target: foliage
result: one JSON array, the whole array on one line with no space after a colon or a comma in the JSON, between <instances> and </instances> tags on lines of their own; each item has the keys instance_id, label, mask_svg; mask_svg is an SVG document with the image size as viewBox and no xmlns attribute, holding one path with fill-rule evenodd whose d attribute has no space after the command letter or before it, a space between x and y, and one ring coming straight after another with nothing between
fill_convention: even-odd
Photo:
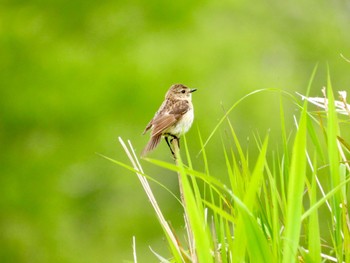
<instances>
[{"instance_id":1,"label":"foliage","mask_svg":"<svg viewBox=\"0 0 350 263\"><path fill-rule=\"evenodd\" d=\"M229 119L228 113L224 116L229 127L234 146L227 146L228 137L223 140L223 150L229 184L224 183L209 172L210 162L207 158L205 146L218 130L218 126L203 145L201 152L204 163L202 169L193 169L192 160L185 143L187 166L182 162L179 154L176 165L163 161L147 159L152 164L164 169L176 172L179 177L179 185L182 196L181 201L185 220L186 242L180 242L182 233L165 231L170 247L179 246L176 250L170 250L172 256L160 256L157 252L153 253L163 262L257 262L319 262L326 260L337 262L350 262L349 253L350 240L349 215L347 210L349 177L350 169L344 151L350 151L340 134L339 123L336 111L331 82L329 77L327 88L327 96L325 104L327 109L325 116L307 111L307 100L300 107L301 112L294 138L290 138L281 154L272 154L272 159L268 158L269 135L262 141L256 136L256 145L259 150L259 154L255 162L244 153ZM137 166L127 168L136 171L140 180L146 180L136 155L132 155L133 149L130 143L130 148L124 147L130 158ZM320 183L320 174L324 170L324 175L329 183ZM320 228L320 220L329 224L328 228ZM164 230L168 224L165 220L160 220ZM161 210L157 204L158 217L163 217ZM173 243L169 237L175 235L177 242ZM314 135L321 130L324 136L318 137ZM309 91L316 71L315 69L310 82ZM325 146L320 149L321 153L316 150L324 142ZM329 211L319 211L324 205ZM113 161L125 167L127 165ZM149 194L150 188L145 189ZM283 103L280 110L283 112ZM282 115L282 127L284 121Z\"/></svg>"}]
</instances>

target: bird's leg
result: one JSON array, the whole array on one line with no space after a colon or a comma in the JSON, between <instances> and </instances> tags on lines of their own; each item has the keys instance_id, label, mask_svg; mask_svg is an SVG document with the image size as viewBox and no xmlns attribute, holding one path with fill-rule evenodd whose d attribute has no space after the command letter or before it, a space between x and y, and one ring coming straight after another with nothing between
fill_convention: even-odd
<instances>
[{"instance_id":1,"label":"bird's leg","mask_svg":"<svg viewBox=\"0 0 350 263\"><path fill-rule=\"evenodd\" d=\"M175 154L172 148L171 144L173 139L172 138L169 144L168 135L167 135L164 137L167 144L173 156L175 156Z\"/></svg>"},{"instance_id":2,"label":"bird's leg","mask_svg":"<svg viewBox=\"0 0 350 263\"><path fill-rule=\"evenodd\" d=\"M179 139L180 138L172 134L166 133L168 134L163 134L165 135L164 137L167 144L171 152L171 155L172 153L174 159L176 159L175 150L175 145L173 145L173 141L176 140L177 145L178 149L180 148ZM169 141L169 137L171 137L171 138Z\"/></svg>"}]
</instances>

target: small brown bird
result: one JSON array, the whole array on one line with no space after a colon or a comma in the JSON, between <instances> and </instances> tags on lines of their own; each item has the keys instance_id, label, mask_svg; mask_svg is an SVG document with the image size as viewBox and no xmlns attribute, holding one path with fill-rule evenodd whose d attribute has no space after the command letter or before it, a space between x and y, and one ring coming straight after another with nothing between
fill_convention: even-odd
<instances>
[{"instance_id":1,"label":"small brown bird","mask_svg":"<svg viewBox=\"0 0 350 263\"><path fill-rule=\"evenodd\" d=\"M156 148L160 141L162 136L164 136L167 143L173 155L174 155L171 145L173 139L179 140L179 137L188 131L192 124L194 118L194 114L192 102L192 92L196 91L196 89L191 89L181 84L173 84L166 94L165 99L153 118L146 127L143 133L144 135L150 128L152 132L150 140L142 152L141 156L145 156L149 152ZM168 138L171 137L170 143Z\"/></svg>"}]
</instances>

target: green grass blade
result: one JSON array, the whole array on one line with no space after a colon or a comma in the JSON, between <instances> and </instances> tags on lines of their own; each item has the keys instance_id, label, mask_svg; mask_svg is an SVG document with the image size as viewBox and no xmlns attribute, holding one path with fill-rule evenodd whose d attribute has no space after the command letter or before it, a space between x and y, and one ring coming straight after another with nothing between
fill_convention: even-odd
<instances>
[{"instance_id":1,"label":"green grass blade","mask_svg":"<svg viewBox=\"0 0 350 263\"><path fill-rule=\"evenodd\" d=\"M261 183L263 178L263 173L265 165L266 159L266 155L268 143L268 138L267 136L260 151L260 153L253 172L250 180L248 188L246 194L244 198L244 202L248 208L248 209L252 210L254 208L256 201L257 195L259 195Z\"/></svg>"},{"instance_id":2,"label":"green grass blade","mask_svg":"<svg viewBox=\"0 0 350 263\"><path fill-rule=\"evenodd\" d=\"M321 262L321 242L320 237L319 222L318 218L319 214L318 215L318 210L314 210L314 212L310 215L308 228L309 257L311 261L312 262ZM309 189L310 201L310 205L312 205L316 202L317 198L317 190L316 177L316 173L314 172L312 176L311 186ZM313 167L317 167L316 162L315 160L313 163ZM316 169L313 170L316 171Z\"/></svg>"},{"instance_id":3,"label":"green grass blade","mask_svg":"<svg viewBox=\"0 0 350 263\"><path fill-rule=\"evenodd\" d=\"M295 262L299 241L301 223L300 219L302 212L302 203L306 169L306 158L305 154L306 146L306 122L307 120L306 103L305 103L301 116L297 133L295 139L293 147L291 163L291 167L289 175L288 185L287 187L288 191L287 195L286 222L284 235L283 256L283 262L286 263Z\"/></svg>"},{"instance_id":4,"label":"green grass blade","mask_svg":"<svg viewBox=\"0 0 350 263\"><path fill-rule=\"evenodd\" d=\"M293 146L287 190L288 190L287 196L286 219L283 241L283 263L295 262L296 259L300 236L301 220L303 205L302 203L303 199L303 193L306 176L306 153L305 155L306 147L307 121L308 114L307 113L307 101L305 101L302 110L298 129L295 138ZM307 94L308 95L317 70L317 64L313 71L308 85Z\"/></svg>"},{"instance_id":5,"label":"green grass blade","mask_svg":"<svg viewBox=\"0 0 350 263\"><path fill-rule=\"evenodd\" d=\"M209 174L209 168L208 161L205 149L202 138L199 128L198 129L198 134L200 142L201 148L202 150L201 151L203 158L205 169L205 173L208 174Z\"/></svg>"},{"instance_id":6,"label":"green grass blade","mask_svg":"<svg viewBox=\"0 0 350 263\"><path fill-rule=\"evenodd\" d=\"M345 262L348 263L350 262L350 223L348 207L347 196L347 187L348 186L344 185L341 190L341 193L343 202L341 207L342 209L342 224L343 242L344 252ZM340 182L344 182L346 178L346 165L342 164L340 166L340 173L339 171L340 177Z\"/></svg>"},{"instance_id":7,"label":"green grass blade","mask_svg":"<svg viewBox=\"0 0 350 263\"><path fill-rule=\"evenodd\" d=\"M202 198L200 192L199 187L197 183L196 178L193 176L191 176L191 180L194 193L196 199L196 203L200 213L203 214L204 214L204 208L202 204ZM189 165L188 166L191 171L192 169L192 163L188 148L186 138L184 135L184 142L187 159Z\"/></svg>"},{"instance_id":8,"label":"green grass blade","mask_svg":"<svg viewBox=\"0 0 350 263\"><path fill-rule=\"evenodd\" d=\"M184 133L183 138L184 145L186 156L186 157L188 164L188 166L191 170L192 168L192 162L191 157L189 151L189 149L187 143L186 136Z\"/></svg>"},{"instance_id":9,"label":"green grass blade","mask_svg":"<svg viewBox=\"0 0 350 263\"><path fill-rule=\"evenodd\" d=\"M283 153L282 157L277 157L279 165L279 181L281 192L281 199L282 197L284 207L286 207L287 200L286 191L286 185L288 181L289 176L290 158L290 152L288 144L288 139L286 129L283 104L282 97L280 100L280 111L281 127L282 137L283 149ZM284 211L283 207L282 206L282 211ZM275 232L277 231L276 229Z\"/></svg>"},{"instance_id":10,"label":"green grass blade","mask_svg":"<svg viewBox=\"0 0 350 263\"><path fill-rule=\"evenodd\" d=\"M198 205L196 202L196 198L194 194L186 172L186 171L181 162L181 159L178 159L178 166L180 169L180 173L183 190L184 200L186 200L186 207L185 205L186 213L190 223L195 246L196 254L199 262L208 263L213 262L213 257L210 252L213 250L212 245L212 238L205 220L204 214L198 209Z\"/></svg>"},{"instance_id":11,"label":"green grass blade","mask_svg":"<svg viewBox=\"0 0 350 263\"><path fill-rule=\"evenodd\" d=\"M338 150L337 141L337 136L340 136L339 132L338 121L337 115L335 107L334 98L330 76L328 71L327 89L328 107L328 113L327 117L328 121L327 130L327 141L329 162L330 178L330 183L331 189L340 184L339 168L340 164L340 158ZM334 219L333 222L335 249L336 254L339 261L343 261L342 235L342 210L340 204L342 203L341 199L341 193L339 190L332 198L332 211Z\"/></svg>"},{"instance_id":12,"label":"green grass blade","mask_svg":"<svg viewBox=\"0 0 350 263\"><path fill-rule=\"evenodd\" d=\"M280 224L279 213L279 209L282 208L282 202L280 194L277 187L277 179L275 175L276 175L276 171L271 171L266 162L266 164L265 169L268 177L269 193L270 191L271 201L266 205L270 205L272 210L270 215L271 219L271 223L272 242L272 246L274 257L278 260L281 254L280 252L281 242L281 241L279 232L281 227ZM269 200L269 199L266 195L265 200Z\"/></svg>"}]
</instances>

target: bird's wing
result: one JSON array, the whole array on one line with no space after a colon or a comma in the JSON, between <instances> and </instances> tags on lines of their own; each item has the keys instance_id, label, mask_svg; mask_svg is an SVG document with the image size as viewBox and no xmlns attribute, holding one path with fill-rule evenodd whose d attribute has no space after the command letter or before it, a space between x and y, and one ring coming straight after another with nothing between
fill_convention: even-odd
<instances>
[{"instance_id":1,"label":"bird's wing","mask_svg":"<svg viewBox=\"0 0 350 263\"><path fill-rule=\"evenodd\" d=\"M142 134L142 135L146 134L146 133L152 126L153 118L147 125L145 129Z\"/></svg>"},{"instance_id":2,"label":"bird's wing","mask_svg":"<svg viewBox=\"0 0 350 263\"><path fill-rule=\"evenodd\" d=\"M190 109L188 101L179 101L172 105L171 109L167 112L165 112L161 113L154 118L152 122L153 126L152 136L156 136L162 133L167 129L177 122L186 112Z\"/></svg>"},{"instance_id":3,"label":"bird's wing","mask_svg":"<svg viewBox=\"0 0 350 263\"><path fill-rule=\"evenodd\" d=\"M190 106L188 101L186 100L180 100L173 105L172 110L168 113L175 115L175 116L177 120L181 118L189 109L190 111Z\"/></svg>"},{"instance_id":4,"label":"bird's wing","mask_svg":"<svg viewBox=\"0 0 350 263\"><path fill-rule=\"evenodd\" d=\"M169 106L167 105L171 102L169 100L165 100L161 105L157 112L156 112L154 116L147 125L145 129L142 134L143 135L150 129L151 129L154 124L153 122L154 122L160 114L161 116L163 112L164 114L164 109L165 109Z\"/></svg>"},{"instance_id":5,"label":"bird's wing","mask_svg":"<svg viewBox=\"0 0 350 263\"><path fill-rule=\"evenodd\" d=\"M152 137L161 134L167 129L173 125L177 120L174 114L164 113L166 114L159 115L153 120L153 124Z\"/></svg>"}]
</instances>

